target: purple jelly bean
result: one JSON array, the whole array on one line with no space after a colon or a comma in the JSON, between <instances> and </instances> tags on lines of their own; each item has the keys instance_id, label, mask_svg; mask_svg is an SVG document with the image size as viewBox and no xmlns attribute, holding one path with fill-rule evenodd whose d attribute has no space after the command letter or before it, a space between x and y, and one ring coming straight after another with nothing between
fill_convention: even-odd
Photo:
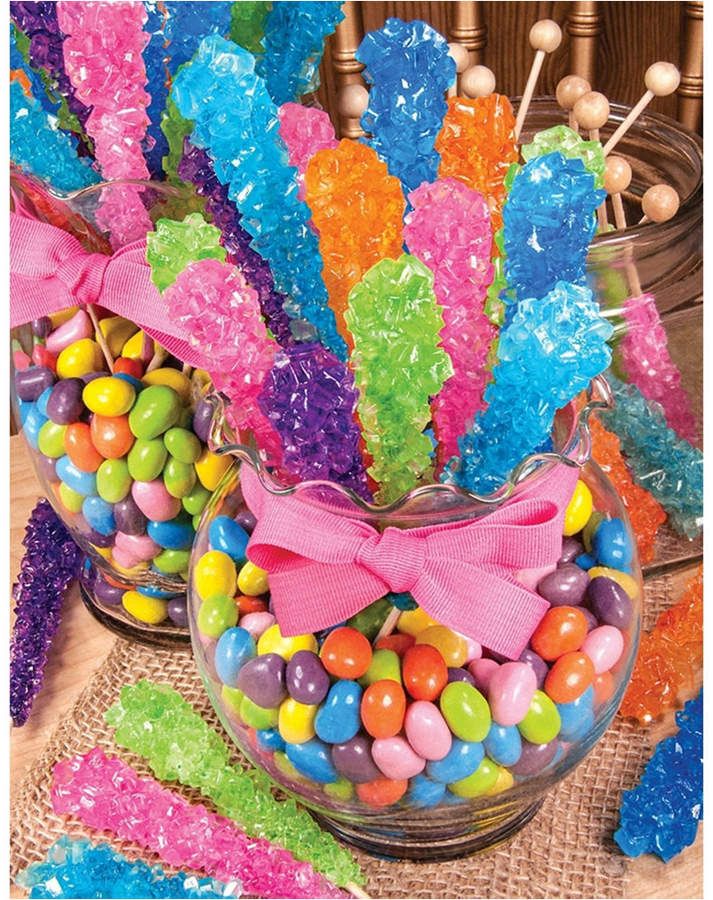
<instances>
[{"instance_id":1,"label":"purple jelly bean","mask_svg":"<svg viewBox=\"0 0 713 900\"><path fill-rule=\"evenodd\" d=\"M86 539L95 546L101 548L107 548L113 546L114 542L114 534L104 535L100 533L92 528L91 528L85 534Z\"/></svg>"},{"instance_id":2,"label":"purple jelly bean","mask_svg":"<svg viewBox=\"0 0 713 900\"><path fill-rule=\"evenodd\" d=\"M597 618L590 610L585 607L579 607L585 618L587 622L587 632L591 631L592 629L596 627L600 624Z\"/></svg>"},{"instance_id":3,"label":"purple jelly bean","mask_svg":"<svg viewBox=\"0 0 713 900\"><path fill-rule=\"evenodd\" d=\"M34 335L41 339L47 338L53 329L52 328L52 322L48 316L43 316L32 321L32 331Z\"/></svg>"},{"instance_id":4,"label":"purple jelly bean","mask_svg":"<svg viewBox=\"0 0 713 900\"><path fill-rule=\"evenodd\" d=\"M534 670L537 680L537 687L541 690L549 670L547 663L534 651L527 647L520 655L519 660L528 664Z\"/></svg>"},{"instance_id":5,"label":"purple jelly bean","mask_svg":"<svg viewBox=\"0 0 713 900\"><path fill-rule=\"evenodd\" d=\"M148 520L141 511L130 495L123 500L113 505L113 513L117 531L130 535L140 535L145 533Z\"/></svg>"},{"instance_id":6,"label":"purple jelly bean","mask_svg":"<svg viewBox=\"0 0 713 900\"><path fill-rule=\"evenodd\" d=\"M95 371L79 376L85 385L94 380L98 378L107 376L107 371Z\"/></svg>"},{"instance_id":7,"label":"purple jelly bean","mask_svg":"<svg viewBox=\"0 0 713 900\"><path fill-rule=\"evenodd\" d=\"M85 385L84 381L80 378L67 378L56 383L52 390L47 403L47 415L52 422L62 425L67 425L78 421L85 410L82 395Z\"/></svg>"},{"instance_id":8,"label":"purple jelly bean","mask_svg":"<svg viewBox=\"0 0 713 900\"><path fill-rule=\"evenodd\" d=\"M573 537L567 537L563 539L562 550L558 564L572 563L584 550L582 543Z\"/></svg>"},{"instance_id":9,"label":"purple jelly bean","mask_svg":"<svg viewBox=\"0 0 713 900\"><path fill-rule=\"evenodd\" d=\"M198 401L193 417L192 427L194 432L199 439L206 444L210 433L210 429L213 416L213 407L207 400L203 399Z\"/></svg>"},{"instance_id":10,"label":"purple jelly bean","mask_svg":"<svg viewBox=\"0 0 713 900\"><path fill-rule=\"evenodd\" d=\"M94 586L94 593L97 599L102 603L106 605L115 606L121 603L123 595L128 588L115 586L106 581L103 577L99 576L96 580Z\"/></svg>"},{"instance_id":11,"label":"purple jelly bean","mask_svg":"<svg viewBox=\"0 0 713 900\"><path fill-rule=\"evenodd\" d=\"M371 752L371 742L365 735L357 735L349 741L333 745L331 749L332 762L340 775L354 783L366 783L384 776L374 763Z\"/></svg>"},{"instance_id":12,"label":"purple jelly bean","mask_svg":"<svg viewBox=\"0 0 713 900\"><path fill-rule=\"evenodd\" d=\"M557 751L559 741L555 739L545 744L535 744L522 739L522 750L520 758L514 765L510 766L510 771L517 776L529 776L537 774L548 766L553 759Z\"/></svg>"},{"instance_id":13,"label":"purple jelly bean","mask_svg":"<svg viewBox=\"0 0 713 900\"><path fill-rule=\"evenodd\" d=\"M306 650L300 650L294 654L287 664L285 675L285 682L287 690L292 698L298 702L310 705L320 704L327 694L330 686L329 676L318 656L313 652Z\"/></svg>"},{"instance_id":14,"label":"purple jelly bean","mask_svg":"<svg viewBox=\"0 0 713 900\"><path fill-rule=\"evenodd\" d=\"M236 687L261 708L276 708L287 695L285 684L285 660L276 653L265 653L250 659L240 668Z\"/></svg>"},{"instance_id":15,"label":"purple jelly bean","mask_svg":"<svg viewBox=\"0 0 713 900\"><path fill-rule=\"evenodd\" d=\"M180 627L188 627L188 621L187 602L185 596L181 596L168 601L167 608L167 612L169 617L174 624Z\"/></svg>"},{"instance_id":16,"label":"purple jelly bean","mask_svg":"<svg viewBox=\"0 0 713 900\"><path fill-rule=\"evenodd\" d=\"M590 581L587 593L587 598L590 609L602 624L611 625L624 630L629 626L632 615L632 603L626 591L614 580L603 576L598 576Z\"/></svg>"},{"instance_id":17,"label":"purple jelly bean","mask_svg":"<svg viewBox=\"0 0 713 900\"><path fill-rule=\"evenodd\" d=\"M250 535L254 529L257 522L255 515L251 511L246 509L235 516L235 521Z\"/></svg>"},{"instance_id":18,"label":"purple jelly bean","mask_svg":"<svg viewBox=\"0 0 713 900\"><path fill-rule=\"evenodd\" d=\"M454 667L449 667L447 673L448 683L455 682L465 682L475 686L475 680L471 674L466 669Z\"/></svg>"},{"instance_id":19,"label":"purple jelly bean","mask_svg":"<svg viewBox=\"0 0 713 900\"><path fill-rule=\"evenodd\" d=\"M42 366L32 366L27 369L16 371L14 376L15 390L18 397L23 401L30 402L37 400L44 391L55 383L56 379L54 374L49 368Z\"/></svg>"},{"instance_id":20,"label":"purple jelly bean","mask_svg":"<svg viewBox=\"0 0 713 900\"><path fill-rule=\"evenodd\" d=\"M573 563L565 563L543 578L537 586L537 592L553 606L576 606L582 603L589 583L588 573Z\"/></svg>"},{"instance_id":21,"label":"purple jelly bean","mask_svg":"<svg viewBox=\"0 0 713 900\"><path fill-rule=\"evenodd\" d=\"M38 453L35 457L39 467L41 476L51 482L56 482L60 480L56 472L56 460Z\"/></svg>"}]
</instances>

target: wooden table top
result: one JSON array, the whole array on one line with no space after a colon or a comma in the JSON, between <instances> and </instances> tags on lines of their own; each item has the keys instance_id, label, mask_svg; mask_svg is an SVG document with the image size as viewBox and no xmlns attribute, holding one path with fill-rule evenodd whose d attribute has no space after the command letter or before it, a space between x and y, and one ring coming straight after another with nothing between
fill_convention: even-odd
<instances>
[{"instance_id":1,"label":"wooden table top","mask_svg":"<svg viewBox=\"0 0 713 900\"><path fill-rule=\"evenodd\" d=\"M96 621L84 607L75 586L67 597L62 621L50 654L42 689L36 700L31 717L24 727L11 730L11 796L19 784L24 774L39 755L63 715L69 711L91 674L102 664L114 642L114 636ZM702 898L702 874L703 840L701 827L696 843L666 865L651 854L629 862L625 896L631 898ZM10 440L11 471L10 560L12 579L18 571L23 549L21 543L29 514L42 493L22 438L14 435ZM682 588L692 571L688 569L675 574ZM11 897L24 897L24 893L12 886ZM671 727L664 723L660 728Z\"/></svg>"}]
</instances>

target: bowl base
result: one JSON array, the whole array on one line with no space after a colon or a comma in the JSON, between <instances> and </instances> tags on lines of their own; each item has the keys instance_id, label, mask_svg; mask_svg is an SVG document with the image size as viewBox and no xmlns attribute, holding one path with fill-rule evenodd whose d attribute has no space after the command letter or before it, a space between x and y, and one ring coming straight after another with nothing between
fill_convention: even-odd
<instances>
[{"instance_id":1,"label":"bowl base","mask_svg":"<svg viewBox=\"0 0 713 900\"><path fill-rule=\"evenodd\" d=\"M474 829L455 836L442 837L438 830L434 828L429 836L422 834L415 837L384 830L370 829L363 825L353 826L316 813L312 813L321 826L344 842L379 858L395 861L404 859L423 862L451 860L488 851L514 837L537 814L544 800L540 799L534 803L518 810L504 821L499 816L496 823L476 825Z\"/></svg>"}]
</instances>

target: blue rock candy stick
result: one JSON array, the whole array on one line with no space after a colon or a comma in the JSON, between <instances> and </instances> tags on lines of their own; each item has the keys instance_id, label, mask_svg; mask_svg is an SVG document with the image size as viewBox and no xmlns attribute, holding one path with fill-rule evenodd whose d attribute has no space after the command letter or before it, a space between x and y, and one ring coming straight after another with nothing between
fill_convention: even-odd
<instances>
[{"instance_id":1,"label":"blue rock candy stick","mask_svg":"<svg viewBox=\"0 0 713 900\"><path fill-rule=\"evenodd\" d=\"M144 5L147 15L147 21L143 29L151 36L142 53L145 65L147 81L146 89L150 95L151 99L146 111L150 121L147 130L147 139L144 154L151 177L160 180L163 176L162 159L168 152L168 143L161 127L161 116L166 104L168 94L167 77L165 59L166 55L164 27L166 17L159 8L156 0L145 0Z\"/></svg>"},{"instance_id":2,"label":"blue rock candy stick","mask_svg":"<svg viewBox=\"0 0 713 900\"><path fill-rule=\"evenodd\" d=\"M182 0L167 3L168 17L165 23L164 32L168 45L166 49L168 75L175 76L179 67L191 60L204 37L210 34L228 36L231 26L231 11L232 3L213 0L209 3L198 0Z\"/></svg>"}]
</instances>

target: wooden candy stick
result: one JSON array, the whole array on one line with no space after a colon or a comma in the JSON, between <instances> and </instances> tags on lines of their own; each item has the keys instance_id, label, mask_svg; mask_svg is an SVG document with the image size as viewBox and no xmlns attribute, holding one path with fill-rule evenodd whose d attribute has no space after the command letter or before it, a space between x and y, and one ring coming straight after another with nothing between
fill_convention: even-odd
<instances>
[{"instance_id":1,"label":"wooden candy stick","mask_svg":"<svg viewBox=\"0 0 713 900\"><path fill-rule=\"evenodd\" d=\"M665 184L658 184L651 187L643 194L641 204L644 215L637 224L644 224L648 222L663 223L674 217L679 208L680 200L678 193L673 187Z\"/></svg>"},{"instance_id":2,"label":"wooden candy stick","mask_svg":"<svg viewBox=\"0 0 713 900\"><path fill-rule=\"evenodd\" d=\"M448 97L457 96L458 92L458 88L459 76L467 70L469 63L469 54L467 48L458 43L449 42L449 54L456 64L456 72L453 83L448 90Z\"/></svg>"},{"instance_id":3,"label":"wooden candy stick","mask_svg":"<svg viewBox=\"0 0 713 900\"><path fill-rule=\"evenodd\" d=\"M661 97L670 95L678 88L680 81L680 72L673 64L661 61L650 66L645 73L645 85L648 89L611 136L603 149L604 155L608 155L655 96Z\"/></svg>"},{"instance_id":4,"label":"wooden candy stick","mask_svg":"<svg viewBox=\"0 0 713 900\"><path fill-rule=\"evenodd\" d=\"M623 192L628 188L632 179L632 171L630 165L623 157L611 156L606 159L604 178L604 187L611 199L615 222L617 230L624 230L628 227L621 197ZM630 296L637 297L641 295L642 290L637 270L633 262L629 261L626 265L627 276L630 286ZM630 246L627 252L631 252Z\"/></svg>"},{"instance_id":5,"label":"wooden candy stick","mask_svg":"<svg viewBox=\"0 0 713 900\"><path fill-rule=\"evenodd\" d=\"M560 107L568 112L568 126L577 133L578 130L578 124L573 111L574 106L581 97L592 90L590 83L585 79L576 75L569 75L561 79L557 85L556 90L556 98Z\"/></svg>"},{"instance_id":6,"label":"wooden candy stick","mask_svg":"<svg viewBox=\"0 0 713 900\"><path fill-rule=\"evenodd\" d=\"M551 53L559 47L562 37L561 29L557 23L549 19L544 19L535 23L529 32L529 41L532 48L536 51L518 111L514 131L515 141L519 140L526 116L546 54Z\"/></svg>"},{"instance_id":7,"label":"wooden candy stick","mask_svg":"<svg viewBox=\"0 0 713 900\"><path fill-rule=\"evenodd\" d=\"M606 97L599 92L591 91L579 97L571 111L580 127L588 132L589 140L598 142L600 138L600 129L608 121L610 113L610 106ZM598 225L600 231L605 232L608 228L608 222L605 200L597 210Z\"/></svg>"},{"instance_id":8,"label":"wooden candy stick","mask_svg":"<svg viewBox=\"0 0 713 900\"><path fill-rule=\"evenodd\" d=\"M495 89L495 74L488 68L481 65L475 65L465 70L461 76L460 83L460 88L463 95L469 98L485 97L493 93Z\"/></svg>"}]
</instances>

